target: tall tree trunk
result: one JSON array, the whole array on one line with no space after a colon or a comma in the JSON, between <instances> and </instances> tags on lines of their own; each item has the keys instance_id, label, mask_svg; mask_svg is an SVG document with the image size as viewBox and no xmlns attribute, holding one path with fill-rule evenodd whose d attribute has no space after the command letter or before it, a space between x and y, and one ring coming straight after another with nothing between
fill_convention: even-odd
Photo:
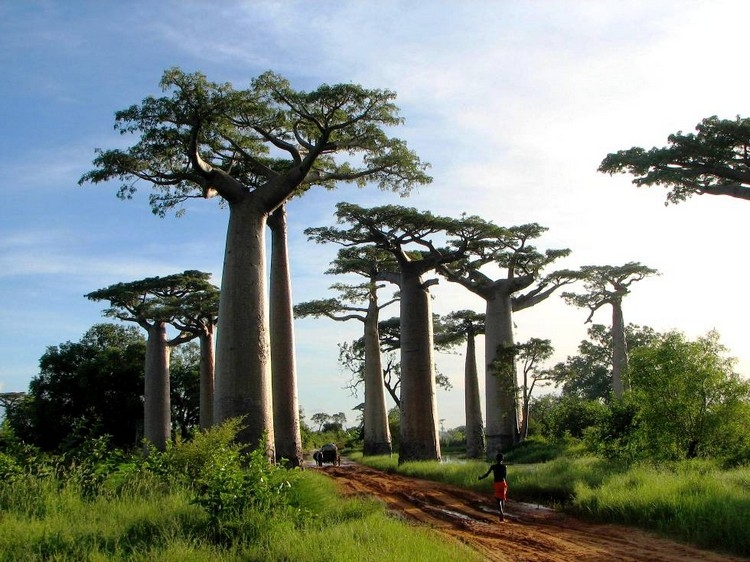
<instances>
[{"instance_id":1,"label":"tall tree trunk","mask_svg":"<svg viewBox=\"0 0 750 562\"><path fill-rule=\"evenodd\" d=\"M270 332L273 400L273 415L276 455L276 459L285 459L291 467L301 466L303 459L299 415L295 353L291 283L287 243L287 227L285 206L281 205L269 218L268 223L272 231L270 281Z\"/></svg>"},{"instance_id":2,"label":"tall tree trunk","mask_svg":"<svg viewBox=\"0 0 750 562\"><path fill-rule=\"evenodd\" d=\"M236 203L231 203L223 271L217 330L217 340L214 407L215 422L220 423L230 418L243 417L243 427L237 439L251 447L257 447L265 436L266 452L270 460L274 459L274 436L270 368L270 349L266 303L265 237L266 213L256 206L253 198L246 198Z\"/></svg>"},{"instance_id":3,"label":"tall tree trunk","mask_svg":"<svg viewBox=\"0 0 750 562\"><path fill-rule=\"evenodd\" d=\"M623 314L621 300L617 299L612 302L613 313L612 320L612 341L613 345L612 366L612 387L615 397L622 398L626 389L626 385L623 377L628 365L628 357Z\"/></svg>"},{"instance_id":4,"label":"tall tree trunk","mask_svg":"<svg viewBox=\"0 0 750 562\"><path fill-rule=\"evenodd\" d=\"M383 455L392 453L392 447L390 431L388 421L382 363L379 341L379 311L377 297L377 289L372 282L367 315L365 319L364 332L365 353L364 372L365 395L364 406L364 440L363 455Z\"/></svg>"},{"instance_id":5,"label":"tall tree trunk","mask_svg":"<svg viewBox=\"0 0 750 562\"><path fill-rule=\"evenodd\" d=\"M439 439L433 356L433 341L432 318L428 286L422 282L421 275L410 272L408 266L402 265L400 309L401 327L401 386L399 463L416 460L440 460L441 454Z\"/></svg>"},{"instance_id":6,"label":"tall tree trunk","mask_svg":"<svg viewBox=\"0 0 750 562\"><path fill-rule=\"evenodd\" d=\"M213 408L215 376L214 337L214 325L208 322L204 333L199 336L200 350L200 364L199 368L200 376L199 404L200 428L203 430L210 428L214 422Z\"/></svg>"},{"instance_id":7,"label":"tall tree trunk","mask_svg":"<svg viewBox=\"0 0 750 562\"><path fill-rule=\"evenodd\" d=\"M487 419L486 427L487 437L487 449L493 457L497 452L505 450L519 441L517 383L515 362L512 355L498 352L512 347L514 343L511 292L498 289L493 297L486 299L485 342L485 361L486 369L485 384Z\"/></svg>"},{"instance_id":8,"label":"tall tree trunk","mask_svg":"<svg viewBox=\"0 0 750 562\"><path fill-rule=\"evenodd\" d=\"M169 365L170 354L171 350L167 342L166 324L162 322L156 322L148 326L148 335L146 347L145 369L144 414L144 438L159 451L164 451L171 435L170 396Z\"/></svg>"},{"instance_id":9,"label":"tall tree trunk","mask_svg":"<svg viewBox=\"0 0 750 562\"><path fill-rule=\"evenodd\" d=\"M465 405L466 427L466 454L468 458L484 458L486 454L486 447L483 426L476 354L475 334L470 330L467 334L467 345L465 363Z\"/></svg>"}]
</instances>

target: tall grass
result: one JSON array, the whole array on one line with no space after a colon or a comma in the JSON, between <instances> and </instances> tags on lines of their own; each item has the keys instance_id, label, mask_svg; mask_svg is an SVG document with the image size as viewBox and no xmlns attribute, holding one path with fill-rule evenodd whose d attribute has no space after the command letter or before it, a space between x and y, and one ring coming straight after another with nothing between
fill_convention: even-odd
<instances>
[{"instance_id":1,"label":"tall grass","mask_svg":"<svg viewBox=\"0 0 750 562\"><path fill-rule=\"evenodd\" d=\"M213 435L162 453L153 452L146 458L78 465L64 470L24 470L9 460L5 478L0 480L0 562L34 561L78 562L167 561L182 562L201 561L236 562L252 560L371 561L477 561L481 558L463 544L435 537L430 531L411 526L390 517L381 503L363 498L345 499L336 494L334 482L313 471L275 469L264 460L234 455L231 430L222 436Z\"/></svg>"},{"instance_id":2,"label":"tall grass","mask_svg":"<svg viewBox=\"0 0 750 562\"><path fill-rule=\"evenodd\" d=\"M709 462L685 462L676 465L659 467L647 466L635 467L625 473L612 475L598 486L591 486L584 482L577 482L574 500L569 509L576 514L602 521L609 521L636 525L713 550L723 550L745 555L750 554L750 467L721 471Z\"/></svg>"},{"instance_id":3,"label":"tall grass","mask_svg":"<svg viewBox=\"0 0 750 562\"><path fill-rule=\"evenodd\" d=\"M656 466L647 464L628 466L590 456L563 456L548 462L533 464L508 464L509 497L514 500L541 503L596 521L626 524L639 527L704 548L746 556L750 555L750 467L723 470L716 464L706 461L695 461ZM485 472L489 464L476 461L428 462L408 462L398 465L397 457L357 457L357 461L367 465L415 477L445 482L491 495L492 491L490 479L477 482L477 475Z\"/></svg>"}]
</instances>

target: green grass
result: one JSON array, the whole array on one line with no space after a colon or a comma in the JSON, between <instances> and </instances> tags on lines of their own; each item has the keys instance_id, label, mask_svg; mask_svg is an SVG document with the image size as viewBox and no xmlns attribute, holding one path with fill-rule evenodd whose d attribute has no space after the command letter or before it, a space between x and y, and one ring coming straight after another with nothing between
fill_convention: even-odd
<instances>
[{"instance_id":1,"label":"green grass","mask_svg":"<svg viewBox=\"0 0 750 562\"><path fill-rule=\"evenodd\" d=\"M514 459L529 457L507 454L508 464L509 497L514 500L544 504L595 521L617 523L640 527L703 548L746 556L750 554L750 467L723 470L714 463L696 461L657 466L643 464L629 467L591 456L583 456L579 450L573 450L573 454L534 464L515 464ZM369 466L409 476L444 482L492 495L491 479L477 481L477 476L485 471L490 464L473 460L443 462L408 462L398 465L398 457L363 457L359 455L354 459Z\"/></svg>"},{"instance_id":2,"label":"green grass","mask_svg":"<svg viewBox=\"0 0 750 562\"><path fill-rule=\"evenodd\" d=\"M576 484L575 498L569 510L576 514L602 521L610 521L639 526L713 550L723 550L744 555L750 555L750 468L721 471L709 463L693 463L658 468L649 466L636 467L624 473L613 475L595 487L582 482Z\"/></svg>"},{"instance_id":3,"label":"green grass","mask_svg":"<svg viewBox=\"0 0 750 562\"><path fill-rule=\"evenodd\" d=\"M288 497L289 507L276 513L247 512L240 518L230 519L212 530L208 514L192 501L192 492L175 484L167 486L147 473L131 476L126 486L105 486L97 497L87 500L74 485L61 483L50 477L21 476L12 482L0 483L0 561L108 562L113 561L245 561L249 560L284 561L295 559L318 561L451 561L459 559L471 562L481 558L463 545L437 537L427 529L412 526L388 516L382 503L362 498L346 499L337 495L333 481L313 471L295 471Z\"/></svg>"}]
</instances>

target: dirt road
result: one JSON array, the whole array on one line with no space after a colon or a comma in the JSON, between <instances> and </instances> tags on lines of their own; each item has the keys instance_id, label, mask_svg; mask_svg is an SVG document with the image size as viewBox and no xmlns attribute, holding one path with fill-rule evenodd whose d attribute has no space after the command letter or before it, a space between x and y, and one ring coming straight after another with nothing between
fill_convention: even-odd
<instances>
[{"instance_id":1,"label":"dirt road","mask_svg":"<svg viewBox=\"0 0 750 562\"><path fill-rule=\"evenodd\" d=\"M341 491L347 495L365 494L379 498L394 512L404 517L424 524L447 536L471 546L490 561L579 562L688 562L696 561L717 562L746 562L750 559L716 554L657 537L632 528L614 525L594 524L578 520L545 508L509 500L506 505L506 521L500 522L492 497L448 485L390 474L345 461L340 467L328 466L318 469L336 480Z\"/></svg>"}]
</instances>

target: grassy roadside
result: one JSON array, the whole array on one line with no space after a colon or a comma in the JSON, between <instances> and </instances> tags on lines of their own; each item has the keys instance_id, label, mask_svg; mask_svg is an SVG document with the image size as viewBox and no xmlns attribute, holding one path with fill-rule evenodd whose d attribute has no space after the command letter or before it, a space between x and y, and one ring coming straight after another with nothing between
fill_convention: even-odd
<instances>
[{"instance_id":1,"label":"grassy roadside","mask_svg":"<svg viewBox=\"0 0 750 562\"><path fill-rule=\"evenodd\" d=\"M628 467L590 456L563 455L546 462L526 463L524 457L515 458L508 454L508 477L512 499L554 506L574 515L596 521L617 523L640 527L702 548L750 557L750 467L725 470L708 461L695 461L655 466L645 464ZM491 495L491 482L477 479L488 467L488 463L472 460L444 462L408 462L399 466L397 457L363 457L354 453L353 460L372 467L405 475L449 483Z\"/></svg>"},{"instance_id":2,"label":"grassy roadside","mask_svg":"<svg viewBox=\"0 0 750 562\"><path fill-rule=\"evenodd\" d=\"M35 561L83 562L135 561L196 562L208 560L223 562L308 560L317 561L430 561L481 560L476 554L465 546L442 539L427 530L405 524L388 516L380 503L364 499L344 499L338 496L333 482L314 471L283 471L279 475L290 482L285 506L268 511L248 509L239 516L231 516L214 521L195 499L195 491L181 484L170 483L147 472L129 475L126 484L105 481L97 494L86 493L76 482L61 480L52 475L16 474L12 479L0 482L0 562Z\"/></svg>"}]
</instances>

